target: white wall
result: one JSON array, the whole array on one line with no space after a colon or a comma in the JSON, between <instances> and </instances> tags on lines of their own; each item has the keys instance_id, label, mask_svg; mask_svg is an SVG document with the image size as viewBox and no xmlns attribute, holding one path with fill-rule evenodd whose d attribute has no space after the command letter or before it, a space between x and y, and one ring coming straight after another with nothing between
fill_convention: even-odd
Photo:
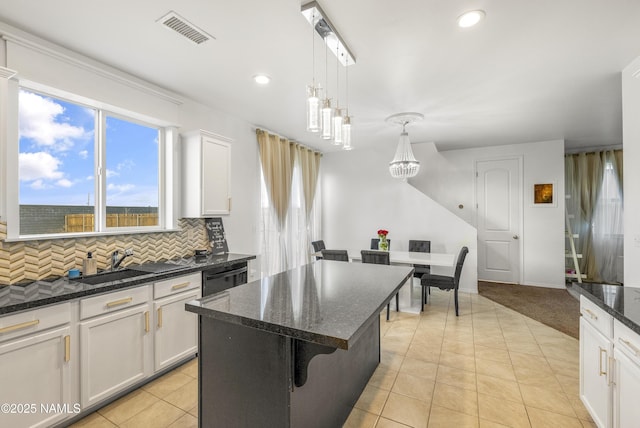
<instances>
[{"instance_id":1,"label":"white wall","mask_svg":"<svg viewBox=\"0 0 640 428\"><path fill-rule=\"evenodd\" d=\"M623 123L623 148L624 152L623 161L624 201L624 286L640 287L640 271L635 268L635 263L640 261L640 199L640 169L637 165L640 160L640 56L622 71Z\"/></svg>"},{"instance_id":2,"label":"white wall","mask_svg":"<svg viewBox=\"0 0 640 428\"><path fill-rule=\"evenodd\" d=\"M477 237L475 228L457 217L409 184L391 177L388 171L388 164L393 155L393 146L387 153L370 150L354 150L350 152L337 152L325 154L322 160L322 193L323 201L322 222L323 238L327 247L333 249L368 249L371 238L376 238L377 229L388 229L391 249L407 251L409 239L431 240L431 252L457 253L464 244L470 248L462 273L460 289L469 292L477 292ZM435 273L452 274L452 269L432 267Z\"/></svg>"},{"instance_id":3,"label":"white wall","mask_svg":"<svg viewBox=\"0 0 640 428\"><path fill-rule=\"evenodd\" d=\"M422 163L420 174L410 181L415 187L426 194L471 225L476 226L475 193L475 169L476 161L511 157L522 157L523 161L522 181L523 193L521 247L523 263L521 271L521 284L563 288L565 280L564 275L565 264L564 217L564 143L560 140L552 141L480 148L437 152L434 145L429 143L413 145L414 156ZM557 205L553 207L535 207L532 203L533 183L555 183ZM457 207L463 205L462 209Z\"/></svg>"}]
</instances>

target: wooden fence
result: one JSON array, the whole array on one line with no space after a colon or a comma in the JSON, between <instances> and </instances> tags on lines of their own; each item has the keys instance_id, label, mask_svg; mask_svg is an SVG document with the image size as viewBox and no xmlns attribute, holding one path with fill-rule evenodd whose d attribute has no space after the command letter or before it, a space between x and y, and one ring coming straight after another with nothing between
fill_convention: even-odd
<instances>
[{"instance_id":1,"label":"wooden fence","mask_svg":"<svg viewBox=\"0 0 640 428\"><path fill-rule=\"evenodd\" d=\"M113 214L107 214L106 219L106 227L124 227L153 226L158 225L158 213L142 213L134 214L117 213ZM65 216L65 232L86 232L95 230L95 224L94 214L69 214Z\"/></svg>"}]
</instances>

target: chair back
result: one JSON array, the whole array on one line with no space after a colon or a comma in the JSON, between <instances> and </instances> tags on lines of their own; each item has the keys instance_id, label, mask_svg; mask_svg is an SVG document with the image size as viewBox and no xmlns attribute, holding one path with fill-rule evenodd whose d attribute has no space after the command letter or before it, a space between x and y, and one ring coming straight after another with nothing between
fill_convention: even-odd
<instances>
[{"instance_id":1,"label":"chair back","mask_svg":"<svg viewBox=\"0 0 640 428\"><path fill-rule=\"evenodd\" d=\"M372 238L371 240L370 249L373 250L378 250L379 246L379 238ZM390 249L390 239L387 240L387 242Z\"/></svg>"},{"instance_id":2,"label":"chair back","mask_svg":"<svg viewBox=\"0 0 640 428\"><path fill-rule=\"evenodd\" d=\"M426 240L409 240L409 252L421 252L430 253L430 241Z\"/></svg>"},{"instance_id":3,"label":"chair back","mask_svg":"<svg viewBox=\"0 0 640 428\"><path fill-rule=\"evenodd\" d=\"M459 282L464 262L465 259L468 252L469 252L468 247L464 246L460 251L456 265L454 276L454 285L457 290Z\"/></svg>"},{"instance_id":4,"label":"chair back","mask_svg":"<svg viewBox=\"0 0 640 428\"><path fill-rule=\"evenodd\" d=\"M389 252L384 251L361 250L362 263L380 264L389 265L390 263Z\"/></svg>"},{"instance_id":5,"label":"chair back","mask_svg":"<svg viewBox=\"0 0 640 428\"><path fill-rule=\"evenodd\" d=\"M317 240L319 241L314 241L311 243L314 249L314 252L319 252L324 249L326 248L323 240Z\"/></svg>"},{"instance_id":6,"label":"chair back","mask_svg":"<svg viewBox=\"0 0 640 428\"><path fill-rule=\"evenodd\" d=\"M326 260L344 261L348 262L349 258L347 250L333 250L323 249L321 250L323 259Z\"/></svg>"}]
</instances>

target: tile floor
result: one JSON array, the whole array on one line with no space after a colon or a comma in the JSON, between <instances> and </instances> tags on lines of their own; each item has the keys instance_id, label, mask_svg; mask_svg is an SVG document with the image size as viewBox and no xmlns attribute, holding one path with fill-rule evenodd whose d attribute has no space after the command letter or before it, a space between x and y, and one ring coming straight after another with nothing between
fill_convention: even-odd
<instances>
[{"instance_id":1,"label":"tile floor","mask_svg":"<svg viewBox=\"0 0 640 428\"><path fill-rule=\"evenodd\" d=\"M382 352L381 363L367 385L344 427L456 427L590 427L595 426L579 399L579 352L577 340L478 295L460 293L460 317L455 316L452 293L432 289L431 301L422 315L393 312L389 323L381 313ZM197 427L197 364L194 360L79 421L72 427Z\"/></svg>"}]
</instances>

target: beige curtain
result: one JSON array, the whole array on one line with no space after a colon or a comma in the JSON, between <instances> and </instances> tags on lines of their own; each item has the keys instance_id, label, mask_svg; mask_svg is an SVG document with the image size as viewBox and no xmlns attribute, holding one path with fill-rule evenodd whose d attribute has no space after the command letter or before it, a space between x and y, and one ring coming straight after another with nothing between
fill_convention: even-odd
<instances>
[{"instance_id":1,"label":"beige curtain","mask_svg":"<svg viewBox=\"0 0 640 428\"><path fill-rule=\"evenodd\" d=\"M602 188L605 168L613 168L622 192L622 150L570 154L565 156L565 181L566 193L570 196L566 203L568 213L574 217L571 221L573 232L579 235L577 242L577 251L582 254L583 259L579 260L581 272L586 273L589 279L595 281L604 281L601 276L596 252L594 248L594 233L593 229L594 217Z\"/></svg>"},{"instance_id":2,"label":"beige curtain","mask_svg":"<svg viewBox=\"0 0 640 428\"><path fill-rule=\"evenodd\" d=\"M298 150L303 184L303 190L305 202L306 216L309 218L312 208L317 186L321 154L305 147L299 146Z\"/></svg>"},{"instance_id":3,"label":"beige curtain","mask_svg":"<svg viewBox=\"0 0 640 428\"><path fill-rule=\"evenodd\" d=\"M258 129L256 131L263 174L269 197L276 214L279 226L282 228L285 222L291 194L291 185L293 170L295 144L284 138L270 134L262 130Z\"/></svg>"}]
</instances>

